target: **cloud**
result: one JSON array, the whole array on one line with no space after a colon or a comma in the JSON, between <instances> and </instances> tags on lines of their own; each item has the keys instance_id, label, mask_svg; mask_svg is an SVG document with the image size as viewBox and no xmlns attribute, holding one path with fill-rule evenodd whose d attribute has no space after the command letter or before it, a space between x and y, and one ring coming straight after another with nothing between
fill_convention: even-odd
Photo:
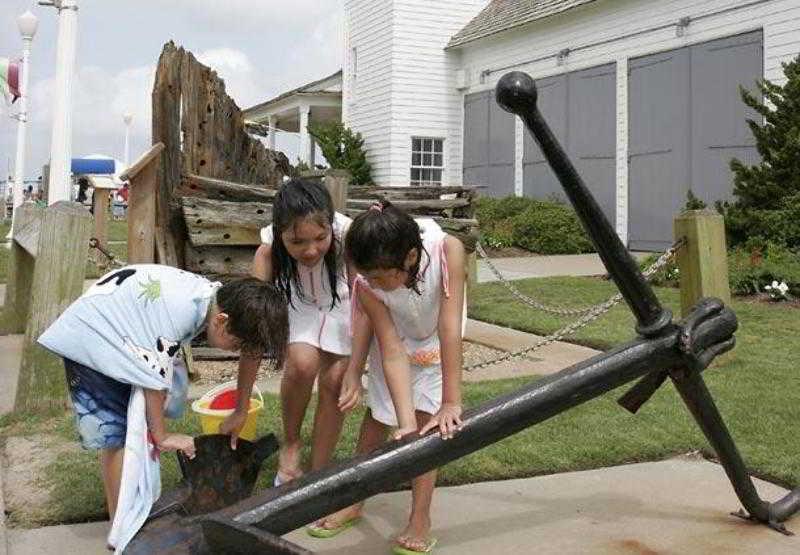
<instances>
[{"instance_id":1,"label":"cloud","mask_svg":"<svg viewBox=\"0 0 800 555\"><path fill-rule=\"evenodd\" d=\"M288 29L306 29L315 22L328 17L342 9L342 0L171 0L171 7L179 9L191 18L220 30L257 31L269 34L284 31Z\"/></svg>"}]
</instances>

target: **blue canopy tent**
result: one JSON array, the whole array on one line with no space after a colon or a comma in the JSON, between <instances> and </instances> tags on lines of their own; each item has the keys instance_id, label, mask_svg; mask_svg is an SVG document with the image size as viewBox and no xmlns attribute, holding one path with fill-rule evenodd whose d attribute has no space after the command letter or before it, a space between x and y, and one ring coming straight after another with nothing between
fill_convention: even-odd
<instances>
[{"instance_id":1,"label":"blue canopy tent","mask_svg":"<svg viewBox=\"0 0 800 555\"><path fill-rule=\"evenodd\" d=\"M115 160L111 159L89 158L73 158L71 161L71 171L73 175L96 175L100 174L107 175L111 175L115 174Z\"/></svg>"}]
</instances>

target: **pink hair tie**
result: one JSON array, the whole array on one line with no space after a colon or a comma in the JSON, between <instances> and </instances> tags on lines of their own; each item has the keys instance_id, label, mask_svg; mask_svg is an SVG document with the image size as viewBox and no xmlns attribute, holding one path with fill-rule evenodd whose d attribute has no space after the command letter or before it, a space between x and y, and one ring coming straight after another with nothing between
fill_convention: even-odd
<instances>
[{"instance_id":1,"label":"pink hair tie","mask_svg":"<svg viewBox=\"0 0 800 555\"><path fill-rule=\"evenodd\" d=\"M369 210L374 210L380 212L384 211L383 210L383 207L381 203L377 202L379 203L375 203L370 206Z\"/></svg>"}]
</instances>

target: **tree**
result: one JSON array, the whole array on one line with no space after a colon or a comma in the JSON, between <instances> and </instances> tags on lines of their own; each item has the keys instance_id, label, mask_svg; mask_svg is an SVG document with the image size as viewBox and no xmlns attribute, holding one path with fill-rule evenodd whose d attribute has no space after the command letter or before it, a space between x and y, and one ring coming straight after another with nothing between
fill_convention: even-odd
<instances>
[{"instance_id":1,"label":"tree","mask_svg":"<svg viewBox=\"0 0 800 555\"><path fill-rule=\"evenodd\" d=\"M364 148L364 141L360 133L356 133L339 122L334 123L316 124L309 125L308 130L311 136L315 139L331 168L338 169L346 169L352 174L352 185L368 185L372 183L371 174L371 166L366 157L366 152Z\"/></svg>"},{"instance_id":2,"label":"tree","mask_svg":"<svg viewBox=\"0 0 800 555\"><path fill-rule=\"evenodd\" d=\"M748 118L747 122L756 141L756 147L761 157L761 162L749 167L736 158L729 164L734 174L734 203L719 204L719 208L724 213L731 243L737 244L756 234L766 240L777 241L792 247L800 246L800 234L796 233L797 226L788 226L800 210L800 55L794 61L782 64L787 81L783 86L766 80L756 83L763 99L741 87L740 91L743 102L763 117L763 124Z\"/></svg>"}]
</instances>

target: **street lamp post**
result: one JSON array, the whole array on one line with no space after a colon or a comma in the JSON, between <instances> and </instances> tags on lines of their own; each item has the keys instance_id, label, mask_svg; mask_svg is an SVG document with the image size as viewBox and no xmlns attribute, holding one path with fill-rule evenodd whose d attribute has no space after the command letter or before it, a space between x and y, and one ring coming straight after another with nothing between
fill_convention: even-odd
<instances>
[{"instance_id":1,"label":"street lamp post","mask_svg":"<svg viewBox=\"0 0 800 555\"><path fill-rule=\"evenodd\" d=\"M12 222L16 215L17 209L23 202L24 177L27 131L28 109L29 60L32 42L38 27L38 19L32 12L26 11L16 19L23 42L22 75L20 86L20 103L18 117L18 124L16 154L15 171L13 190L13 205ZM8 235L10 239L13 229L13 223Z\"/></svg>"},{"instance_id":2,"label":"street lamp post","mask_svg":"<svg viewBox=\"0 0 800 555\"><path fill-rule=\"evenodd\" d=\"M72 105L72 82L74 77L77 30L77 0L46 0L38 3L57 7L59 14L56 71L54 94L53 125L51 139L51 150L48 195L48 205L61 200L71 200L71 147L72 123L71 119Z\"/></svg>"},{"instance_id":3,"label":"street lamp post","mask_svg":"<svg viewBox=\"0 0 800 555\"><path fill-rule=\"evenodd\" d=\"M130 131L133 115L129 113L123 115L123 120L125 124L125 131L124 154L124 162L127 168L130 164Z\"/></svg>"}]
</instances>

